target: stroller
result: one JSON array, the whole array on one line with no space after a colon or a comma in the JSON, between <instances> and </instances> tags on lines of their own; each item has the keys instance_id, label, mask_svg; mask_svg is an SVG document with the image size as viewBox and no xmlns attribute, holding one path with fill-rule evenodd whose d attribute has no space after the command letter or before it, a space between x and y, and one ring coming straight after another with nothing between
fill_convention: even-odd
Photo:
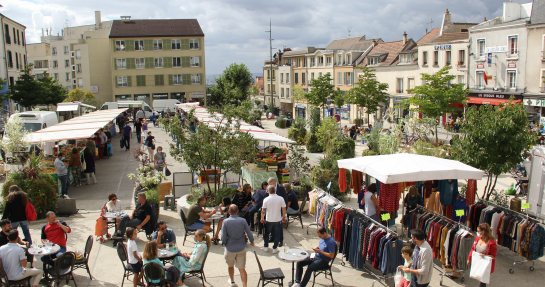
<instances>
[{"instance_id":1,"label":"stroller","mask_svg":"<svg viewBox=\"0 0 545 287\"><path fill-rule=\"evenodd\" d=\"M106 240L104 239L109 239L112 237L111 236L108 232L108 220L105 216L104 218L104 213L108 211L107 210L106 207L103 207L100 215L97 219L95 229L95 234L97 242L98 240L102 243Z\"/></svg>"}]
</instances>

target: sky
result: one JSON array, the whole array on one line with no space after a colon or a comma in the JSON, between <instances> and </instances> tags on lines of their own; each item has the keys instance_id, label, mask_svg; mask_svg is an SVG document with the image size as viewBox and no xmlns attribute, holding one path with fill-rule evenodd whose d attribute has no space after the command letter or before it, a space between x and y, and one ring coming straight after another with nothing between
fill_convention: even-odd
<instances>
[{"instance_id":1,"label":"sky","mask_svg":"<svg viewBox=\"0 0 545 287\"><path fill-rule=\"evenodd\" d=\"M348 37L349 29L351 37L365 35L367 39L381 38L385 41L401 40L404 31L416 41L425 34L426 28L440 27L445 9L449 9L453 22L480 23L484 18L491 19L502 14L502 1L494 0L463 0L451 1L429 0L354 0L350 1L344 0L329 1L319 0L276 0L266 1L244 0L211 0L191 1L169 0L150 1L138 0L104 0L84 1L62 0L9 0L1 4L0 13L26 26L26 38L28 43L39 43L42 30L51 27L54 35L61 32L62 27L94 24L94 11L101 11L103 21L120 19L120 16L130 16L134 19L198 19L205 36L206 74L219 74L232 63L244 63L252 73L261 73L264 60L269 59L269 29L269 19L272 19L273 53L285 47L295 50L310 47L326 47L332 40Z\"/></svg>"}]
</instances>

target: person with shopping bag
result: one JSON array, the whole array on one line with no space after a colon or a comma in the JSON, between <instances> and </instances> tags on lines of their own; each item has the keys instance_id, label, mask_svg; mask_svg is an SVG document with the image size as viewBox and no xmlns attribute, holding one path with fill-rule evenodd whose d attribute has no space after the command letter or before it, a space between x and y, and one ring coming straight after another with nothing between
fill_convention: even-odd
<instances>
[{"instance_id":1,"label":"person with shopping bag","mask_svg":"<svg viewBox=\"0 0 545 287\"><path fill-rule=\"evenodd\" d=\"M494 272L495 266L495 259L497 255L497 244L492 234L490 227L488 223L483 223L478 226L477 231L477 236L474 242L467 261L467 264L470 265L479 258L475 258L474 252L479 253L481 258L487 256L491 258L490 275ZM489 283L489 274L486 274L482 277L486 280L481 280L480 286L486 286L487 283Z\"/></svg>"}]
</instances>

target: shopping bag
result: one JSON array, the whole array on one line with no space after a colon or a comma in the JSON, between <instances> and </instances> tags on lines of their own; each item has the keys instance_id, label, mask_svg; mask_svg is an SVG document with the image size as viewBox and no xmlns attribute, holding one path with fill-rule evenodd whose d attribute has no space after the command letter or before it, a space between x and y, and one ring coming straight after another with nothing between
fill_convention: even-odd
<instances>
[{"instance_id":1,"label":"shopping bag","mask_svg":"<svg viewBox=\"0 0 545 287\"><path fill-rule=\"evenodd\" d=\"M402 280L403 276L402 271L398 269L396 272L395 277L394 275L395 285L396 287L400 285L400 283Z\"/></svg>"},{"instance_id":2,"label":"shopping bag","mask_svg":"<svg viewBox=\"0 0 545 287\"><path fill-rule=\"evenodd\" d=\"M166 167L165 168L165 176L170 176L171 175L171 171Z\"/></svg>"},{"instance_id":3,"label":"shopping bag","mask_svg":"<svg viewBox=\"0 0 545 287\"><path fill-rule=\"evenodd\" d=\"M492 260L490 256L485 256L481 258L480 253L474 251L472 254L470 274L470 277L479 281L486 284L489 284L491 270Z\"/></svg>"},{"instance_id":4,"label":"shopping bag","mask_svg":"<svg viewBox=\"0 0 545 287\"><path fill-rule=\"evenodd\" d=\"M120 148L124 148L125 141L123 140L125 139L121 139L120 142Z\"/></svg>"}]
</instances>

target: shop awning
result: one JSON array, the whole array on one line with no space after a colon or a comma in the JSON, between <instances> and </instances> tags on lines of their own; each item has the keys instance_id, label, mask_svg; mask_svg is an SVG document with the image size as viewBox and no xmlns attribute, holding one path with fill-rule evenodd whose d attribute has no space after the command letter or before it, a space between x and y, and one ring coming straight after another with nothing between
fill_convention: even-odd
<instances>
[{"instance_id":1,"label":"shop awning","mask_svg":"<svg viewBox=\"0 0 545 287\"><path fill-rule=\"evenodd\" d=\"M507 99L491 99L483 98L469 97L467 101L467 103L476 104L488 104L495 105L506 104L510 101ZM520 103L523 101L521 100L514 100L513 103Z\"/></svg>"},{"instance_id":2,"label":"shop awning","mask_svg":"<svg viewBox=\"0 0 545 287\"><path fill-rule=\"evenodd\" d=\"M77 111L79 107L85 107L93 109L96 109L96 107L89 105L77 102L78 103L61 103L57 104L57 112L66 111Z\"/></svg>"},{"instance_id":3,"label":"shop awning","mask_svg":"<svg viewBox=\"0 0 545 287\"><path fill-rule=\"evenodd\" d=\"M109 123L115 120L117 116L127 109L122 107L122 109L100 110L67 120L60 123L32 133L27 136L27 141L31 143L44 142L49 142L74 139L90 138L100 129L104 128Z\"/></svg>"}]
</instances>

